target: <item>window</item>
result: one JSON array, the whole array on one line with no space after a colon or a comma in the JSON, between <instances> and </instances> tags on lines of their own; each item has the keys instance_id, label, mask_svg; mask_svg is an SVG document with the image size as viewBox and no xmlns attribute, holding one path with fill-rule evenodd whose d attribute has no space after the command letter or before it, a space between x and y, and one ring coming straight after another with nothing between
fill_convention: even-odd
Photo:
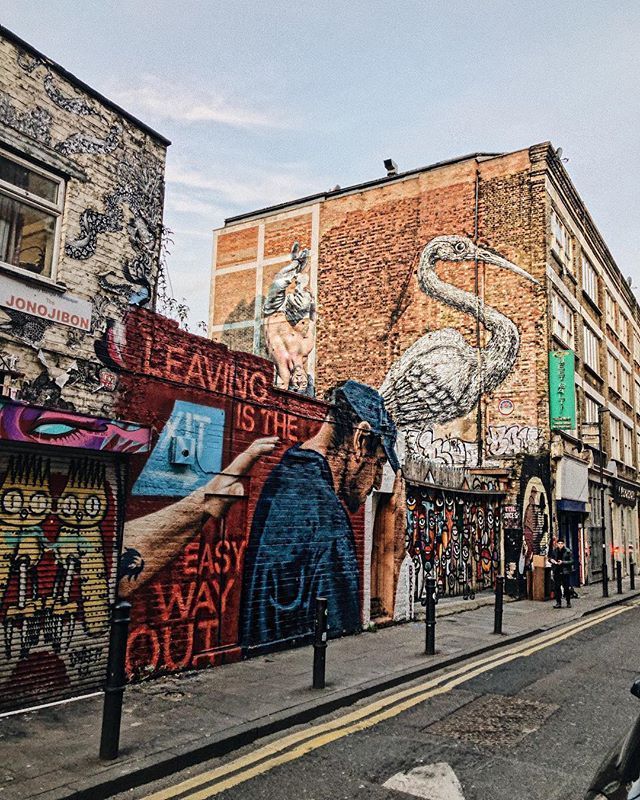
<instances>
[{"instance_id":1,"label":"window","mask_svg":"<svg viewBox=\"0 0 640 800\"><path fill-rule=\"evenodd\" d=\"M582 253L582 287L583 289L597 306L598 303L598 291L597 272L588 258Z\"/></svg>"},{"instance_id":2,"label":"window","mask_svg":"<svg viewBox=\"0 0 640 800\"><path fill-rule=\"evenodd\" d=\"M621 456L620 445L620 421L612 416L610 422L611 453L611 458L619 461Z\"/></svg>"},{"instance_id":3,"label":"window","mask_svg":"<svg viewBox=\"0 0 640 800\"><path fill-rule=\"evenodd\" d=\"M626 367L621 364L620 367L620 382L621 394L624 400L630 403L631 401L631 373Z\"/></svg>"},{"instance_id":4,"label":"window","mask_svg":"<svg viewBox=\"0 0 640 800\"><path fill-rule=\"evenodd\" d=\"M633 439L633 433L632 429L625 425L622 426L623 432L623 459L625 464L629 465L633 465L633 447L632 443Z\"/></svg>"},{"instance_id":5,"label":"window","mask_svg":"<svg viewBox=\"0 0 640 800\"><path fill-rule=\"evenodd\" d=\"M551 216L552 240L552 250L563 264L572 270L572 259L573 253L571 237L566 226L559 216L555 209L551 209Z\"/></svg>"},{"instance_id":6,"label":"window","mask_svg":"<svg viewBox=\"0 0 640 800\"><path fill-rule=\"evenodd\" d=\"M593 371L599 372L600 368L599 361L599 342L597 337L593 331L584 323L584 358L585 364L589 366Z\"/></svg>"},{"instance_id":7,"label":"window","mask_svg":"<svg viewBox=\"0 0 640 800\"><path fill-rule=\"evenodd\" d=\"M58 226L62 209L64 190L63 181L20 159L0 151L0 261L13 267L50 278L54 276Z\"/></svg>"},{"instance_id":8,"label":"window","mask_svg":"<svg viewBox=\"0 0 640 800\"><path fill-rule=\"evenodd\" d=\"M637 450L636 454L637 458L637 463L639 463L640 465L640 431L636 431L636 440Z\"/></svg>"},{"instance_id":9,"label":"window","mask_svg":"<svg viewBox=\"0 0 640 800\"><path fill-rule=\"evenodd\" d=\"M640 413L640 378L636 377L635 380L635 409L637 413Z\"/></svg>"},{"instance_id":10,"label":"window","mask_svg":"<svg viewBox=\"0 0 640 800\"><path fill-rule=\"evenodd\" d=\"M625 347L628 347L628 320L621 311L619 317L619 324L618 331L620 340Z\"/></svg>"},{"instance_id":11,"label":"window","mask_svg":"<svg viewBox=\"0 0 640 800\"><path fill-rule=\"evenodd\" d=\"M615 302L613 298L607 290L605 293L605 316L607 324L614 330L616 330L616 313Z\"/></svg>"},{"instance_id":12,"label":"window","mask_svg":"<svg viewBox=\"0 0 640 800\"><path fill-rule=\"evenodd\" d=\"M636 362L640 363L640 337L634 330L633 337L633 347L634 357Z\"/></svg>"},{"instance_id":13,"label":"window","mask_svg":"<svg viewBox=\"0 0 640 800\"><path fill-rule=\"evenodd\" d=\"M609 351L607 350L608 378L609 387L617 392L620 390L618 376L618 362L615 356Z\"/></svg>"},{"instance_id":14,"label":"window","mask_svg":"<svg viewBox=\"0 0 640 800\"><path fill-rule=\"evenodd\" d=\"M571 309L568 305L555 291L552 296L553 333L565 344L572 349L574 345L574 326L573 313Z\"/></svg>"},{"instance_id":15,"label":"window","mask_svg":"<svg viewBox=\"0 0 640 800\"><path fill-rule=\"evenodd\" d=\"M598 410L599 404L590 397L589 395L585 394L584 396L585 400L584 411L584 423L598 423Z\"/></svg>"}]
</instances>

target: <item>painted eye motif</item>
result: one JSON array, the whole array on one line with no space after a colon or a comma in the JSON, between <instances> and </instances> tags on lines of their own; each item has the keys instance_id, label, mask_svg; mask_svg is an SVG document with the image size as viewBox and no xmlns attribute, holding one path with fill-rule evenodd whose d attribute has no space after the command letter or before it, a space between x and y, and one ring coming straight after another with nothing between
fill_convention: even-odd
<instances>
[{"instance_id":1,"label":"painted eye motif","mask_svg":"<svg viewBox=\"0 0 640 800\"><path fill-rule=\"evenodd\" d=\"M31 512L38 515L47 514L50 509L50 500L49 496L43 493L36 493L31 498L29 505Z\"/></svg>"},{"instance_id":2,"label":"painted eye motif","mask_svg":"<svg viewBox=\"0 0 640 800\"><path fill-rule=\"evenodd\" d=\"M20 490L14 489L6 492L2 497L2 507L5 512L11 514L19 513L23 506L23 495Z\"/></svg>"},{"instance_id":3,"label":"painted eye motif","mask_svg":"<svg viewBox=\"0 0 640 800\"><path fill-rule=\"evenodd\" d=\"M60 499L58 505L58 509L59 513L67 516L71 516L77 511L78 507L78 501L76 497L72 495L66 495Z\"/></svg>"},{"instance_id":4,"label":"painted eye motif","mask_svg":"<svg viewBox=\"0 0 640 800\"><path fill-rule=\"evenodd\" d=\"M89 517L95 517L101 512L102 508L102 503L100 498L96 495L92 495L85 499L84 505L84 509L86 513Z\"/></svg>"},{"instance_id":5,"label":"painted eye motif","mask_svg":"<svg viewBox=\"0 0 640 800\"><path fill-rule=\"evenodd\" d=\"M460 253L464 252L465 248L465 244L462 242L457 242L455 246L455 250Z\"/></svg>"},{"instance_id":6,"label":"painted eye motif","mask_svg":"<svg viewBox=\"0 0 640 800\"><path fill-rule=\"evenodd\" d=\"M41 423L33 428L32 433L41 436L50 437L65 436L77 430L77 427L64 423Z\"/></svg>"}]
</instances>

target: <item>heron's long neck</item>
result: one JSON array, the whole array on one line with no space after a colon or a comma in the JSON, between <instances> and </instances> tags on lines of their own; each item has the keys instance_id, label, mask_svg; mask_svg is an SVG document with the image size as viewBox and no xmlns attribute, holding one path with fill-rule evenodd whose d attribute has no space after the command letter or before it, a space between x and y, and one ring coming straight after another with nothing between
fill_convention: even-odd
<instances>
[{"instance_id":1,"label":"heron's long neck","mask_svg":"<svg viewBox=\"0 0 640 800\"><path fill-rule=\"evenodd\" d=\"M423 291L428 295L458 310L471 315L478 320L492 335L488 345L481 350L482 356L484 380L483 387L484 391L489 391L502 382L513 366L519 349L519 335L515 324L508 318L493 308L484 304L480 298L472 293L442 281L435 272L435 265L428 257L421 261L418 272L418 281Z\"/></svg>"}]
</instances>

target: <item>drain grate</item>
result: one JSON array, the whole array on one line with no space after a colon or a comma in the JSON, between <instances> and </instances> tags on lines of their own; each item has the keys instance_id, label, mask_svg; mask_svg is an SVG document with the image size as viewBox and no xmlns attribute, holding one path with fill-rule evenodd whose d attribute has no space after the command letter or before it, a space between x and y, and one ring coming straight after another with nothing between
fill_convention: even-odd
<instances>
[{"instance_id":1,"label":"drain grate","mask_svg":"<svg viewBox=\"0 0 640 800\"><path fill-rule=\"evenodd\" d=\"M445 718L428 727L427 731L448 737L490 747L507 745L516 743L540 728L546 720L557 710L559 706L510 696L489 694L470 702Z\"/></svg>"}]
</instances>

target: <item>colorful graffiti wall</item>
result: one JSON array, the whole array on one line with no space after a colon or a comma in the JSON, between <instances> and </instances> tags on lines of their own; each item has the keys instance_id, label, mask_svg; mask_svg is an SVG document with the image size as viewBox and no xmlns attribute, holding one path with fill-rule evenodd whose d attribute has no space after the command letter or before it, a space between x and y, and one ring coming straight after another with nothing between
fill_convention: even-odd
<instances>
[{"instance_id":1,"label":"colorful graffiti wall","mask_svg":"<svg viewBox=\"0 0 640 800\"><path fill-rule=\"evenodd\" d=\"M131 495L124 532L120 593L133 603L127 662L129 674L135 678L178 669L210 666L278 645L304 640L311 633L315 597L321 594L329 598L329 620L333 636L360 629L363 579L363 504L379 477L394 431L390 418L384 432L380 426L382 401L377 391L356 383L344 387L335 406L273 387L273 366L267 361L182 332L172 322L138 309L128 317L120 380L123 408L155 431L150 454L132 456L130 472Z\"/></svg>"},{"instance_id":2,"label":"colorful graffiti wall","mask_svg":"<svg viewBox=\"0 0 640 800\"><path fill-rule=\"evenodd\" d=\"M26 447L15 449L4 443L0 457L0 621L3 629L0 650L0 710L40 703L98 688L104 681L108 644L110 609L115 597L118 544L118 522L121 505L121 469L118 461L96 455L62 455L60 450ZM53 436L65 427L72 429L75 422L58 413L58 421L45 423Z\"/></svg>"},{"instance_id":3,"label":"colorful graffiti wall","mask_svg":"<svg viewBox=\"0 0 640 800\"><path fill-rule=\"evenodd\" d=\"M438 488L420 487L409 484L407 488L407 551L413 560L415 575L415 600L424 604L426 595L426 577L435 577L438 593L442 595L472 598L478 590L492 588L499 572L500 550L500 498L446 491Z\"/></svg>"}]
</instances>

